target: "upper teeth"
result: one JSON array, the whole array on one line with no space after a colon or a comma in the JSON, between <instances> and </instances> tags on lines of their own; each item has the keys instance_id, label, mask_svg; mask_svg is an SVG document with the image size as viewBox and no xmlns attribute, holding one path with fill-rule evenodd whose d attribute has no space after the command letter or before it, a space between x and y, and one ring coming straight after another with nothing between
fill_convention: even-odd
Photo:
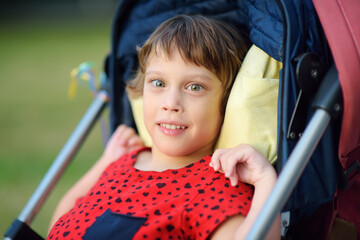
<instances>
[{"instance_id":1,"label":"upper teeth","mask_svg":"<svg viewBox=\"0 0 360 240\"><path fill-rule=\"evenodd\" d=\"M185 126L181 126L166 124L161 124L159 125L168 129L185 129Z\"/></svg>"}]
</instances>

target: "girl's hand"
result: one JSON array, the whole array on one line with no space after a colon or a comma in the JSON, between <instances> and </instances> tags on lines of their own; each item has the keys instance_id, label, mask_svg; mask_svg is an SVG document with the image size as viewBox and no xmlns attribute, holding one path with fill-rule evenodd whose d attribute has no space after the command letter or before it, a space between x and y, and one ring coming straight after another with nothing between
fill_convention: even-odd
<instances>
[{"instance_id":1,"label":"girl's hand","mask_svg":"<svg viewBox=\"0 0 360 240\"><path fill-rule=\"evenodd\" d=\"M227 149L219 149L214 152L210 165L215 169L225 173L225 176L229 178L232 186L236 186L239 180L250 184L254 186L255 190L250 210L245 218L238 226L236 230L234 239L245 239L258 216L273 188L276 183L277 176L275 170L268 160L260 153L251 146L244 143L233 148ZM280 216L279 214L271 227L265 239L280 239ZM229 231L227 228L223 231Z\"/></svg>"},{"instance_id":2,"label":"girl's hand","mask_svg":"<svg viewBox=\"0 0 360 240\"><path fill-rule=\"evenodd\" d=\"M108 161L110 163L118 159L124 154L132 151L136 149L144 146L143 142L139 136L136 133L134 129L122 124L118 127L109 140L106 147L103 155L101 159Z\"/></svg>"},{"instance_id":3,"label":"girl's hand","mask_svg":"<svg viewBox=\"0 0 360 240\"><path fill-rule=\"evenodd\" d=\"M210 165L213 167L215 171L219 171L225 173L225 176L230 179L232 186L236 186L239 181L245 182L255 186L258 183L263 180L270 180L276 179L276 174L275 170L268 160L259 152L251 146L246 144L242 144L233 148L225 149L219 149L214 152Z\"/></svg>"}]
</instances>

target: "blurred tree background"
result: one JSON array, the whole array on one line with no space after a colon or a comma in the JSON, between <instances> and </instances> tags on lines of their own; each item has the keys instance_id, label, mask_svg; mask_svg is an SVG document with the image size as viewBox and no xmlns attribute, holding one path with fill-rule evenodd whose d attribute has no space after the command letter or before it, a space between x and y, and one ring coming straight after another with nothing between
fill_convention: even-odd
<instances>
[{"instance_id":1,"label":"blurred tree background","mask_svg":"<svg viewBox=\"0 0 360 240\"><path fill-rule=\"evenodd\" d=\"M0 197L0 239L13 221L17 217L55 158L92 101L92 95L87 86L78 87L76 98L71 101L67 95L70 79L70 71L84 61L95 62L94 69L95 74L98 78L103 66L103 61L110 48L110 37L111 25L118 1L106 0L101 1L89 0L60 0L56 1L36 0L0 0ZM97 124L73 162L55 187L49 198L31 224L32 228L45 237L50 219L57 203L66 190L97 160L103 150L103 146L99 124ZM107 111L104 116L107 120Z\"/></svg>"}]
</instances>

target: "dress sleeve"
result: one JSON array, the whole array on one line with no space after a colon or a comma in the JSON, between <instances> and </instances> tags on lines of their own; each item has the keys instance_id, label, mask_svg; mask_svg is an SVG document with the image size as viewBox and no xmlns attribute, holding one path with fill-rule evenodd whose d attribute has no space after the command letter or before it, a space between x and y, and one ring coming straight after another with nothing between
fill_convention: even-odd
<instances>
[{"instance_id":1,"label":"dress sleeve","mask_svg":"<svg viewBox=\"0 0 360 240\"><path fill-rule=\"evenodd\" d=\"M225 179L225 177L219 177L203 190L199 191L199 194L189 203L185 209L182 219L183 232L185 233L186 238L195 239L207 239L217 227L227 219L232 216L240 214L246 216L249 211L253 194L253 186L243 183L239 183L236 187L232 187L229 180Z\"/></svg>"}]
</instances>

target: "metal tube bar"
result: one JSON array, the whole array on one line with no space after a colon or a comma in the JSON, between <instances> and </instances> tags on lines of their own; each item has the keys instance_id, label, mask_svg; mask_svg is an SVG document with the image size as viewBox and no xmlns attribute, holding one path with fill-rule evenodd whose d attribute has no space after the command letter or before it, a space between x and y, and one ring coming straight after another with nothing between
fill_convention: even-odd
<instances>
[{"instance_id":1,"label":"metal tube bar","mask_svg":"<svg viewBox=\"0 0 360 240\"><path fill-rule=\"evenodd\" d=\"M280 212L294 188L306 166L309 160L329 123L331 118L328 112L322 109L317 109L299 141L290 155L288 160L280 174L274 188L253 225L246 239L248 240L259 239L259 240L264 239L276 217Z\"/></svg>"},{"instance_id":2,"label":"metal tube bar","mask_svg":"<svg viewBox=\"0 0 360 240\"><path fill-rule=\"evenodd\" d=\"M46 199L53 187L60 177L84 141L87 135L100 115L102 111L105 107L108 101L108 94L104 91L100 91L95 98L85 114L64 146L58 155L40 183L18 217L19 220L25 223L30 224L30 223L43 203Z\"/></svg>"}]
</instances>

